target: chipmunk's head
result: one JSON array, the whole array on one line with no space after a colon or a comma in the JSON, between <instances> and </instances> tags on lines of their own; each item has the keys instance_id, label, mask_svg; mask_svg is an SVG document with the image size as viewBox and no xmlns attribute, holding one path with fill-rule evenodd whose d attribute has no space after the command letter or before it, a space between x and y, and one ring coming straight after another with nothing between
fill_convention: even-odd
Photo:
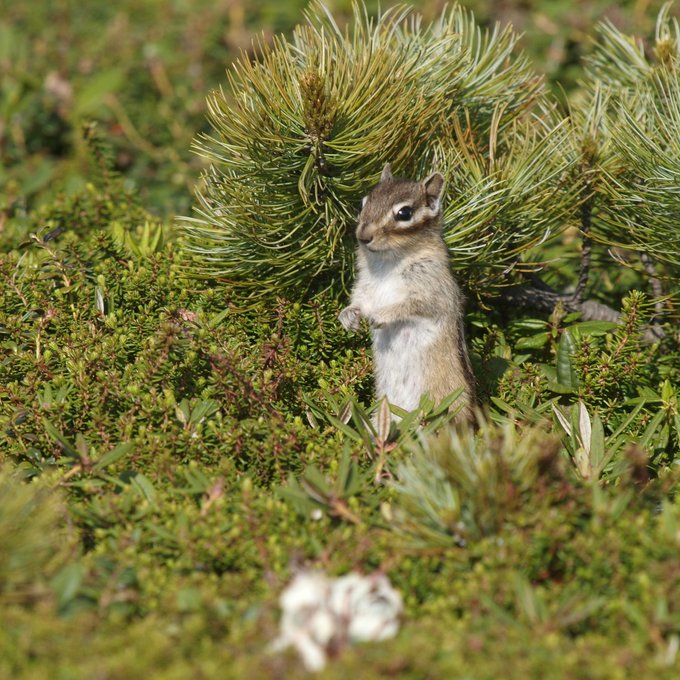
<instances>
[{"instance_id":1,"label":"chipmunk's head","mask_svg":"<svg viewBox=\"0 0 680 680\"><path fill-rule=\"evenodd\" d=\"M380 181L363 200L356 233L360 246L372 252L403 250L407 250L421 242L424 234L439 234L441 227L441 197L445 178L439 173L434 173L421 182L395 178L391 173L389 163L383 169Z\"/></svg>"}]
</instances>

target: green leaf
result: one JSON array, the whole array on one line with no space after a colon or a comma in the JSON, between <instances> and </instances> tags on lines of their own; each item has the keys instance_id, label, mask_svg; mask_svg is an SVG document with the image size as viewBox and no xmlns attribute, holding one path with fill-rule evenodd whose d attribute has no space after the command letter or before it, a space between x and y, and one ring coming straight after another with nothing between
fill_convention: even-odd
<instances>
[{"instance_id":1,"label":"green leaf","mask_svg":"<svg viewBox=\"0 0 680 680\"><path fill-rule=\"evenodd\" d=\"M383 443L388 440L392 418L389 403L386 396L380 402L376 424L378 440Z\"/></svg>"},{"instance_id":2,"label":"green leaf","mask_svg":"<svg viewBox=\"0 0 680 680\"><path fill-rule=\"evenodd\" d=\"M370 419L363 408L353 399L350 402L352 407L351 414L351 418L357 432L361 437L365 448L369 455L374 451L374 445L375 431Z\"/></svg>"},{"instance_id":3,"label":"green leaf","mask_svg":"<svg viewBox=\"0 0 680 680\"><path fill-rule=\"evenodd\" d=\"M557 405L553 403L552 408L553 412L562 428L569 437L573 437L573 433L574 431L570 421L561 411Z\"/></svg>"},{"instance_id":4,"label":"green leaf","mask_svg":"<svg viewBox=\"0 0 680 680\"><path fill-rule=\"evenodd\" d=\"M666 403L670 403L675 396L675 390L671 384L670 380L666 379L662 384L661 389L661 397L662 401Z\"/></svg>"},{"instance_id":5,"label":"green leaf","mask_svg":"<svg viewBox=\"0 0 680 680\"><path fill-rule=\"evenodd\" d=\"M344 498L349 498L355 495L362 489L366 479L366 475L362 474L358 464L352 459L350 450L345 448L341 459L338 480L340 489Z\"/></svg>"},{"instance_id":6,"label":"green leaf","mask_svg":"<svg viewBox=\"0 0 680 680\"><path fill-rule=\"evenodd\" d=\"M51 587L55 594L59 607L62 608L69 604L74 599L78 593L84 577L85 567L79 563L71 563L62 568L55 576L50 583Z\"/></svg>"},{"instance_id":7,"label":"green leaf","mask_svg":"<svg viewBox=\"0 0 680 680\"><path fill-rule=\"evenodd\" d=\"M43 425L48 435L54 439L58 443L59 443L65 453L69 456L75 459L81 459L74 444L72 443L48 421L44 419L43 421Z\"/></svg>"},{"instance_id":8,"label":"green leaf","mask_svg":"<svg viewBox=\"0 0 680 680\"><path fill-rule=\"evenodd\" d=\"M430 417L435 418L443 415L448 412L450 407L458 400L465 390L462 387L455 390L447 396L434 408L430 414Z\"/></svg>"},{"instance_id":9,"label":"green leaf","mask_svg":"<svg viewBox=\"0 0 680 680\"><path fill-rule=\"evenodd\" d=\"M122 69L117 68L113 68L102 72L88 79L87 84L83 89L76 93L73 111L74 117L80 117L93 114L105 103L105 98L107 94L116 92L123 83L125 74Z\"/></svg>"},{"instance_id":10,"label":"green leaf","mask_svg":"<svg viewBox=\"0 0 680 680\"><path fill-rule=\"evenodd\" d=\"M319 429L319 424L317 419L311 409L308 409L304 412L309 425L313 429Z\"/></svg>"},{"instance_id":11,"label":"green leaf","mask_svg":"<svg viewBox=\"0 0 680 680\"><path fill-rule=\"evenodd\" d=\"M515 328L531 330L541 330L545 331L548 324L545 320L528 318L529 319L521 319L512 323L512 328Z\"/></svg>"},{"instance_id":12,"label":"green leaf","mask_svg":"<svg viewBox=\"0 0 680 680\"><path fill-rule=\"evenodd\" d=\"M577 323L569 327L570 330L577 330L582 335L589 336L587 335L597 336L604 335L618 328L620 326L615 322L591 320Z\"/></svg>"},{"instance_id":13,"label":"green leaf","mask_svg":"<svg viewBox=\"0 0 680 680\"><path fill-rule=\"evenodd\" d=\"M531 336L520 338L515 345L517 349L541 348L545 346L550 338L550 334L547 332L542 332Z\"/></svg>"},{"instance_id":14,"label":"green leaf","mask_svg":"<svg viewBox=\"0 0 680 680\"><path fill-rule=\"evenodd\" d=\"M363 441L361 436L358 432L338 418L334 416L327 412L326 416L330 423L336 427L340 431L348 437L353 440L359 442Z\"/></svg>"},{"instance_id":15,"label":"green leaf","mask_svg":"<svg viewBox=\"0 0 680 680\"><path fill-rule=\"evenodd\" d=\"M156 496L156 492L153 485L147 477L141 473L137 473L130 481L131 486L144 498L150 503L154 504Z\"/></svg>"},{"instance_id":16,"label":"green leaf","mask_svg":"<svg viewBox=\"0 0 680 680\"><path fill-rule=\"evenodd\" d=\"M342 409L338 414L338 419L345 424L349 423L352 416L353 404L351 400L348 400L344 405Z\"/></svg>"},{"instance_id":17,"label":"green leaf","mask_svg":"<svg viewBox=\"0 0 680 680\"><path fill-rule=\"evenodd\" d=\"M308 494L303 490L293 475L288 475L287 486L281 486L277 487L276 491L279 496L291 504L294 509L303 516L308 516L311 511L319 507L319 502L312 500Z\"/></svg>"},{"instance_id":18,"label":"green leaf","mask_svg":"<svg viewBox=\"0 0 680 680\"><path fill-rule=\"evenodd\" d=\"M637 399L633 400L627 400L626 404L637 403L635 407L614 432L610 436L610 441L619 438L637 417L647 402L647 399Z\"/></svg>"},{"instance_id":19,"label":"green leaf","mask_svg":"<svg viewBox=\"0 0 680 680\"><path fill-rule=\"evenodd\" d=\"M504 413L509 414L515 413L517 409L498 397L492 396L490 399L492 403Z\"/></svg>"},{"instance_id":20,"label":"green leaf","mask_svg":"<svg viewBox=\"0 0 680 680\"><path fill-rule=\"evenodd\" d=\"M352 461L350 452L348 450L344 450L339 462L338 473L338 482L340 487L344 489L350 482L352 474Z\"/></svg>"},{"instance_id":21,"label":"green leaf","mask_svg":"<svg viewBox=\"0 0 680 680\"><path fill-rule=\"evenodd\" d=\"M586 407L583 401L579 400L578 405L578 431L581 445L590 458L591 441L592 435L592 425L590 416Z\"/></svg>"},{"instance_id":22,"label":"green leaf","mask_svg":"<svg viewBox=\"0 0 680 680\"><path fill-rule=\"evenodd\" d=\"M578 391L571 387L568 387L560 383L551 381L546 384L546 388L552 392L558 394L574 395Z\"/></svg>"},{"instance_id":23,"label":"green leaf","mask_svg":"<svg viewBox=\"0 0 680 680\"><path fill-rule=\"evenodd\" d=\"M595 413L592 419L592 423L590 439L590 455L592 466L596 471L599 478L607 462L605 448L605 442L604 429L599 414Z\"/></svg>"},{"instance_id":24,"label":"green leaf","mask_svg":"<svg viewBox=\"0 0 680 680\"><path fill-rule=\"evenodd\" d=\"M578 376L572 364L572 356L576 349L573 338L569 330L565 330L562 335L558 344L556 360L556 366L558 383L568 388L573 389L578 388Z\"/></svg>"},{"instance_id":25,"label":"green leaf","mask_svg":"<svg viewBox=\"0 0 680 680\"><path fill-rule=\"evenodd\" d=\"M175 414L177 418L183 425L187 425L190 421L191 414L191 410L188 399L184 398L179 404L175 406Z\"/></svg>"},{"instance_id":26,"label":"green leaf","mask_svg":"<svg viewBox=\"0 0 680 680\"><path fill-rule=\"evenodd\" d=\"M219 403L212 399L208 399L204 400L201 400L194 404L191 410L189 421L192 424L199 424L206 418L216 413L219 409Z\"/></svg>"},{"instance_id":27,"label":"green leaf","mask_svg":"<svg viewBox=\"0 0 680 680\"><path fill-rule=\"evenodd\" d=\"M126 455L134 446L133 442L123 442L100 457L93 466L93 470L101 470L111 465Z\"/></svg>"},{"instance_id":28,"label":"green leaf","mask_svg":"<svg viewBox=\"0 0 680 680\"><path fill-rule=\"evenodd\" d=\"M638 442L641 447L650 450L648 449L655 448L651 445L652 439L656 434L660 424L664 421L665 415L664 411L660 409L652 418L648 424Z\"/></svg>"},{"instance_id":29,"label":"green leaf","mask_svg":"<svg viewBox=\"0 0 680 680\"><path fill-rule=\"evenodd\" d=\"M206 322L205 327L211 329L218 327L224 320L232 311L228 306L227 308L215 315L214 315Z\"/></svg>"},{"instance_id":30,"label":"green leaf","mask_svg":"<svg viewBox=\"0 0 680 680\"><path fill-rule=\"evenodd\" d=\"M327 482L324 476L315 465L309 465L305 470L301 483L304 489L315 499L323 502L332 495L332 489Z\"/></svg>"}]
</instances>

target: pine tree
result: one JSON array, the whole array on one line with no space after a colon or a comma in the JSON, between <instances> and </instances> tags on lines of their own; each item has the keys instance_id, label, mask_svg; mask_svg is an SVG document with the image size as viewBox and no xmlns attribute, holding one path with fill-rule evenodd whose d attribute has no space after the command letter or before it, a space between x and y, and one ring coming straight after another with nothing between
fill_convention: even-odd
<instances>
[{"instance_id":1,"label":"pine tree","mask_svg":"<svg viewBox=\"0 0 680 680\"><path fill-rule=\"evenodd\" d=\"M549 310L558 302L588 318L618 318L614 310L586 300L593 242L617 246L615 256L636 267L654 283L656 294L663 293L662 278L676 276L680 257L678 229L680 87L678 77L679 33L667 7L660 13L653 56L609 24L600 25L600 42L587 67L583 96L563 115L524 55L517 50L518 36L508 27L482 31L468 11L454 5L428 26L407 9L391 9L374 18L358 3L349 26L342 30L321 3L315 3L290 40L278 36L271 45L257 44L258 57L238 60L229 75L229 88L209 96L209 115L214 134L198 138L195 149L212 163L204 176L195 216L181 220L196 274L227 280L247 298L280 294L296 298L330 287L338 294L345 290L352 271L357 201L377 182L382 166L389 161L397 175L416 178L438 168L448 178L444 233L458 278L481 299L501 295L507 300ZM572 227L581 231L580 271L569 291L554 291L534 276L542 254L536 246Z\"/></svg>"},{"instance_id":2,"label":"pine tree","mask_svg":"<svg viewBox=\"0 0 680 680\"><path fill-rule=\"evenodd\" d=\"M653 280L658 276L677 280L680 257L680 28L677 21L670 17L670 4L666 4L659 14L654 44L648 47L641 41L623 34L607 21L598 27L599 41L586 67L587 102L574 112L574 118L582 124L576 135L583 151L583 163L588 166L590 195L585 198L592 228L587 235L604 244L628 251L620 255L631 263L637 254L640 265Z\"/></svg>"},{"instance_id":3,"label":"pine tree","mask_svg":"<svg viewBox=\"0 0 680 680\"><path fill-rule=\"evenodd\" d=\"M183 222L200 274L227 278L250 295L282 293L293 296L331 286L340 291L352 269L356 204L378 178L386 161L402 176L421 176L437 167L449 176L445 234L459 272L471 283L490 285L501 281L528 248L562 227L579 193L573 181L566 126L546 115L546 97L541 80L521 54L516 54L517 36L508 28L482 32L469 13L457 6L444 11L437 21L426 26L406 9L390 9L374 20L360 4L355 6L353 23L343 31L319 3L289 41L279 36L271 46L260 45L257 61L239 60L230 76L230 94L215 91L209 99L210 119L215 133L197 140L197 150L213 163L204 177L196 217Z\"/></svg>"}]
</instances>

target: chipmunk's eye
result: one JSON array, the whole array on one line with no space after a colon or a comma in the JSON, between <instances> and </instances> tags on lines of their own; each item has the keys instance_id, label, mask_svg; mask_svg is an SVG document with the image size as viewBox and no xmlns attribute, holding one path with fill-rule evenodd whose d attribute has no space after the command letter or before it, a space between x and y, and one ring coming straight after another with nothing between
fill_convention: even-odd
<instances>
[{"instance_id":1,"label":"chipmunk's eye","mask_svg":"<svg viewBox=\"0 0 680 680\"><path fill-rule=\"evenodd\" d=\"M395 217L397 221L408 221L412 218L413 214L413 208L409 206L403 206L396 213Z\"/></svg>"}]
</instances>

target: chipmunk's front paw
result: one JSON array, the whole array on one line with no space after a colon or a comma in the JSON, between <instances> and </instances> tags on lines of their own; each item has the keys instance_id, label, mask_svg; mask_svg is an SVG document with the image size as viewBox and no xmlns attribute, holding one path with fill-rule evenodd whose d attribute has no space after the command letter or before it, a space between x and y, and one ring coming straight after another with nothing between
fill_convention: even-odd
<instances>
[{"instance_id":1,"label":"chipmunk's front paw","mask_svg":"<svg viewBox=\"0 0 680 680\"><path fill-rule=\"evenodd\" d=\"M389 317L386 318L385 314L378 310L371 315L367 317L368 325L369 323L370 328L374 330L383 328L387 325Z\"/></svg>"},{"instance_id":2,"label":"chipmunk's front paw","mask_svg":"<svg viewBox=\"0 0 680 680\"><path fill-rule=\"evenodd\" d=\"M338 318L344 328L349 331L355 331L359 330L361 317L361 313L359 307L348 306L341 311Z\"/></svg>"}]
</instances>

